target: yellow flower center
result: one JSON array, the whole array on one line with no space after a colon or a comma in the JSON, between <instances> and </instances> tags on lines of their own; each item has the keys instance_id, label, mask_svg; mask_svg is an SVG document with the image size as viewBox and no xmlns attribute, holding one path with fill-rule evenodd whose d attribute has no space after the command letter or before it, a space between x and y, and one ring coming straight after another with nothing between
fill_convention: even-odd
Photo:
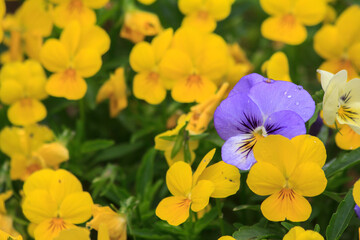
<instances>
[{"instance_id":1,"label":"yellow flower center","mask_svg":"<svg viewBox=\"0 0 360 240\"><path fill-rule=\"evenodd\" d=\"M83 7L83 3L82 0L71 0L68 5L68 9L70 12L75 11L81 12L79 11L81 11Z\"/></svg>"},{"instance_id":2,"label":"yellow flower center","mask_svg":"<svg viewBox=\"0 0 360 240\"><path fill-rule=\"evenodd\" d=\"M259 141L261 139L267 136L267 133L264 127L262 126L257 128L253 131L253 134L255 141Z\"/></svg>"},{"instance_id":3,"label":"yellow flower center","mask_svg":"<svg viewBox=\"0 0 360 240\"><path fill-rule=\"evenodd\" d=\"M157 83L159 78L159 74L155 72L150 72L147 76L147 80L153 82L153 83Z\"/></svg>"},{"instance_id":4,"label":"yellow flower center","mask_svg":"<svg viewBox=\"0 0 360 240\"><path fill-rule=\"evenodd\" d=\"M20 100L20 103L22 107L31 107L32 106L32 102L30 98L24 98Z\"/></svg>"},{"instance_id":5,"label":"yellow flower center","mask_svg":"<svg viewBox=\"0 0 360 240\"><path fill-rule=\"evenodd\" d=\"M291 27L295 25L296 21L296 19L294 15L291 14L287 14L283 16L281 20L283 24L289 27Z\"/></svg>"},{"instance_id":6,"label":"yellow flower center","mask_svg":"<svg viewBox=\"0 0 360 240\"><path fill-rule=\"evenodd\" d=\"M59 232L65 229L66 229L66 225L64 221L62 220L64 219L58 218L53 218L50 223L49 231L50 230L52 232Z\"/></svg>"},{"instance_id":7,"label":"yellow flower center","mask_svg":"<svg viewBox=\"0 0 360 240\"><path fill-rule=\"evenodd\" d=\"M186 86L187 84L190 88L192 84L202 85L202 81L201 76L193 74L194 75L190 75L187 79L187 81Z\"/></svg>"},{"instance_id":8,"label":"yellow flower center","mask_svg":"<svg viewBox=\"0 0 360 240\"><path fill-rule=\"evenodd\" d=\"M295 196L295 192L291 189L287 188L285 188L281 190L278 198L280 199L280 197L282 201L283 200L286 198L290 200L290 201L294 199L295 198L294 194Z\"/></svg>"},{"instance_id":9,"label":"yellow flower center","mask_svg":"<svg viewBox=\"0 0 360 240\"><path fill-rule=\"evenodd\" d=\"M40 164L35 163L28 165L26 168L26 176L29 176L36 171L40 170L41 168L42 170L42 166Z\"/></svg>"},{"instance_id":10,"label":"yellow flower center","mask_svg":"<svg viewBox=\"0 0 360 240\"><path fill-rule=\"evenodd\" d=\"M197 18L199 18L201 20L206 20L207 19L209 15L207 11L202 11L204 10L200 11L197 13Z\"/></svg>"},{"instance_id":11,"label":"yellow flower center","mask_svg":"<svg viewBox=\"0 0 360 240\"><path fill-rule=\"evenodd\" d=\"M65 70L63 74L63 81L69 81L67 80L74 81L76 80L76 70L75 70L71 68L70 68L66 70Z\"/></svg>"}]
</instances>

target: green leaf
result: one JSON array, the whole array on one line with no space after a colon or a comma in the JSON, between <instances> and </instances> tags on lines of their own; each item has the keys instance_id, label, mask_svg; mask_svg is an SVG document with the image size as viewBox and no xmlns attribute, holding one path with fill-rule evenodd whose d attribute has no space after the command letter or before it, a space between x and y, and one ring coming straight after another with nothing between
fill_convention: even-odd
<instances>
[{"instance_id":1,"label":"green leaf","mask_svg":"<svg viewBox=\"0 0 360 240\"><path fill-rule=\"evenodd\" d=\"M195 223L195 233L198 234L204 229L212 222L216 219L218 215L218 211L217 208L213 208L201 218L197 221Z\"/></svg>"},{"instance_id":2,"label":"green leaf","mask_svg":"<svg viewBox=\"0 0 360 240\"><path fill-rule=\"evenodd\" d=\"M146 189L152 184L153 178L154 164L154 160L156 155L156 151L154 148L150 148L144 155L141 161L141 164L137 172L136 177L136 190L137 194L141 197L144 196Z\"/></svg>"},{"instance_id":3,"label":"green leaf","mask_svg":"<svg viewBox=\"0 0 360 240\"><path fill-rule=\"evenodd\" d=\"M134 229L131 231L131 235L145 239L165 240L170 240L175 239L169 235L165 235L160 233L160 234L155 231L152 229Z\"/></svg>"},{"instance_id":4,"label":"green leaf","mask_svg":"<svg viewBox=\"0 0 360 240\"><path fill-rule=\"evenodd\" d=\"M175 141L178 135L173 135L171 136L162 136L159 138L165 140L170 141Z\"/></svg>"},{"instance_id":5,"label":"green leaf","mask_svg":"<svg viewBox=\"0 0 360 240\"><path fill-rule=\"evenodd\" d=\"M248 239L254 240L258 240L267 239L279 237L281 235L272 230L267 228L263 228L256 226L243 226L245 227L240 227L239 230L234 233L233 236L236 240L250 240Z\"/></svg>"},{"instance_id":6,"label":"green leaf","mask_svg":"<svg viewBox=\"0 0 360 240\"><path fill-rule=\"evenodd\" d=\"M208 134L210 133L201 133L203 134L191 135L190 136L190 140L200 140L210 135Z\"/></svg>"},{"instance_id":7,"label":"green leaf","mask_svg":"<svg viewBox=\"0 0 360 240\"><path fill-rule=\"evenodd\" d=\"M113 159L120 158L136 151L142 147L143 145L143 143L142 142L138 142L133 144L126 143L122 143L114 146L101 153L93 160L92 164L96 164L96 163Z\"/></svg>"},{"instance_id":8,"label":"green leaf","mask_svg":"<svg viewBox=\"0 0 360 240\"><path fill-rule=\"evenodd\" d=\"M322 90L318 90L320 91L314 92L316 93L312 95L312 97L316 104L321 103L323 100L324 95L324 91Z\"/></svg>"},{"instance_id":9,"label":"green leaf","mask_svg":"<svg viewBox=\"0 0 360 240\"><path fill-rule=\"evenodd\" d=\"M83 143L81 147L81 152L84 153L94 152L108 148L115 144L113 140L97 139L95 140L90 140Z\"/></svg>"},{"instance_id":10,"label":"green leaf","mask_svg":"<svg viewBox=\"0 0 360 240\"><path fill-rule=\"evenodd\" d=\"M339 204L343 199L340 195L340 194L334 192L324 191L323 194L328 197L338 202Z\"/></svg>"},{"instance_id":11,"label":"green leaf","mask_svg":"<svg viewBox=\"0 0 360 240\"><path fill-rule=\"evenodd\" d=\"M348 193L346 195L344 199L339 205L336 212L331 216L330 222L326 230L326 236L327 240L336 240L340 239L341 236L347 227L350 221L354 214L354 211L355 203L353 199L352 193L352 189L350 189Z\"/></svg>"},{"instance_id":12,"label":"green leaf","mask_svg":"<svg viewBox=\"0 0 360 240\"><path fill-rule=\"evenodd\" d=\"M281 222L281 225L287 229L288 231L292 228L296 226L296 225L286 222Z\"/></svg>"},{"instance_id":13,"label":"green leaf","mask_svg":"<svg viewBox=\"0 0 360 240\"><path fill-rule=\"evenodd\" d=\"M357 149L352 151L344 154L329 162L323 167L324 170L327 178L328 178L339 172L341 172L355 165L360 163L360 148Z\"/></svg>"},{"instance_id":14,"label":"green leaf","mask_svg":"<svg viewBox=\"0 0 360 240\"><path fill-rule=\"evenodd\" d=\"M316 119L317 121L318 115L319 113L322 108L322 103L320 103L316 104L316 106L315 111L313 115L309 120L307 124L307 131L309 131L313 123L315 123Z\"/></svg>"},{"instance_id":15,"label":"green leaf","mask_svg":"<svg viewBox=\"0 0 360 240\"><path fill-rule=\"evenodd\" d=\"M314 228L314 231L319 232L320 232L321 228L320 230L320 225L318 224L316 224Z\"/></svg>"}]
</instances>

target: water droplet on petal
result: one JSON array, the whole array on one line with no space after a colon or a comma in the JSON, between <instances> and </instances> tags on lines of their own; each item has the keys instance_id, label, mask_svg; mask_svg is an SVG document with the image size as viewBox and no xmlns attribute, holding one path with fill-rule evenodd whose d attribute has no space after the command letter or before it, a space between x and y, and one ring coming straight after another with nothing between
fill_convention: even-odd
<instances>
[{"instance_id":1,"label":"water droplet on petal","mask_svg":"<svg viewBox=\"0 0 360 240\"><path fill-rule=\"evenodd\" d=\"M302 90L303 88L303 87L299 85L297 86L298 90Z\"/></svg>"},{"instance_id":2,"label":"water droplet on petal","mask_svg":"<svg viewBox=\"0 0 360 240\"><path fill-rule=\"evenodd\" d=\"M288 98L291 98L293 96L289 95L288 94Z\"/></svg>"},{"instance_id":3,"label":"water droplet on petal","mask_svg":"<svg viewBox=\"0 0 360 240\"><path fill-rule=\"evenodd\" d=\"M299 104L299 102L294 103L298 106Z\"/></svg>"},{"instance_id":4,"label":"water droplet on petal","mask_svg":"<svg viewBox=\"0 0 360 240\"><path fill-rule=\"evenodd\" d=\"M287 95L287 91L286 92L285 90L284 95Z\"/></svg>"},{"instance_id":5,"label":"water droplet on petal","mask_svg":"<svg viewBox=\"0 0 360 240\"><path fill-rule=\"evenodd\" d=\"M314 139L314 143L317 143L316 139L315 141Z\"/></svg>"}]
</instances>

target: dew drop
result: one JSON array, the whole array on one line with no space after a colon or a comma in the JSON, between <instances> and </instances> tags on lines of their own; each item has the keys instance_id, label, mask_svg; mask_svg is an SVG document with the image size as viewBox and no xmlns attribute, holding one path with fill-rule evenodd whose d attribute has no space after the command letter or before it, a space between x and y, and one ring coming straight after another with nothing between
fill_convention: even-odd
<instances>
[{"instance_id":1,"label":"dew drop","mask_svg":"<svg viewBox=\"0 0 360 240\"><path fill-rule=\"evenodd\" d=\"M289 95L286 97L290 98L293 96Z\"/></svg>"},{"instance_id":2,"label":"dew drop","mask_svg":"<svg viewBox=\"0 0 360 240\"><path fill-rule=\"evenodd\" d=\"M287 95L287 91L286 92L285 90L284 95Z\"/></svg>"},{"instance_id":3,"label":"dew drop","mask_svg":"<svg viewBox=\"0 0 360 240\"><path fill-rule=\"evenodd\" d=\"M298 106L299 106L299 102L294 103Z\"/></svg>"}]
</instances>

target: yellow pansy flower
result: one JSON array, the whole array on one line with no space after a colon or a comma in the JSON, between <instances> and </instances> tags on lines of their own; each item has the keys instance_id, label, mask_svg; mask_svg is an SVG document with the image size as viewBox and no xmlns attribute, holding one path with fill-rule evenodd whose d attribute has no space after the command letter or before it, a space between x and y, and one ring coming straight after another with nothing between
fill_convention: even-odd
<instances>
[{"instance_id":1,"label":"yellow pansy flower","mask_svg":"<svg viewBox=\"0 0 360 240\"><path fill-rule=\"evenodd\" d=\"M102 228L106 230L108 234L110 240L126 240L127 238L127 232L126 225L127 223L126 216L122 214L119 214L115 212L110 208L106 206L107 207L102 207L95 205L94 204L92 209L93 213L93 219L85 225L88 227L92 228L96 230L97 230L100 235L101 225L105 225Z\"/></svg>"},{"instance_id":2,"label":"yellow pansy flower","mask_svg":"<svg viewBox=\"0 0 360 240\"><path fill-rule=\"evenodd\" d=\"M24 195L25 196L22 203L22 209L25 216L27 218L33 223L38 224L34 231L35 239L40 240L52 240L64 229L76 228L76 224L80 224L91 218L91 209L93 202L89 193L83 191L80 181L72 174L66 170L60 169L56 171L48 169L43 169L31 175L25 182L23 187Z\"/></svg>"},{"instance_id":3,"label":"yellow pansy flower","mask_svg":"<svg viewBox=\"0 0 360 240\"><path fill-rule=\"evenodd\" d=\"M149 5L153 4L156 0L139 0L137 1L145 5Z\"/></svg>"},{"instance_id":4,"label":"yellow pansy flower","mask_svg":"<svg viewBox=\"0 0 360 240\"><path fill-rule=\"evenodd\" d=\"M262 196L270 196L261 203L261 210L265 218L271 221L283 221L287 219L294 222L306 221L310 216L312 210L310 204L304 197L312 197L321 194L325 189L327 184L327 180L322 169L326 159L326 151L323 143L318 138L308 135L299 135L290 140L280 135L270 135L257 143L254 148L254 155L257 162L251 168L247 179L247 183L250 189L255 193Z\"/></svg>"},{"instance_id":5,"label":"yellow pansy flower","mask_svg":"<svg viewBox=\"0 0 360 240\"><path fill-rule=\"evenodd\" d=\"M359 17L360 13L360 8L358 5L354 5L349 7L339 16L334 25L325 24L315 35L314 38L314 50L326 61L318 68L332 73L336 73L343 69L347 70L350 79L357 77L359 73L360 69L360 21Z\"/></svg>"},{"instance_id":6,"label":"yellow pansy flower","mask_svg":"<svg viewBox=\"0 0 360 240\"><path fill-rule=\"evenodd\" d=\"M10 105L7 114L10 122L16 125L29 125L43 120L46 116L47 112L45 107L40 100L46 99L47 94L45 90L46 78L45 73L41 65L37 62L33 60L28 60L22 63L18 62L5 64L0 72L0 80L1 84L0 91L0 99L5 104Z\"/></svg>"},{"instance_id":7,"label":"yellow pansy flower","mask_svg":"<svg viewBox=\"0 0 360 240\"><path fill-rule=\"evenodd\" d=\"M3 62L18 61L22 61L24 51L31 59L39 60L39 53L43 42L43 38L49 36L51 33L53 25L51 15L49 9L51 9L51 5L42 0L26 0L14 14L7 14L4 23L5 30L10 32L10 38L5 43L9 49L3 53L1 57Z\"/></svg>"},{"instance_id":8,"label":"yellow pansy flower","mask_svg":"<svg viewBox=\"0 0 360 240\"><path fill-rule=\"evenodd\" d=\"M12 127L5 127L0 133L0 147L2 152L3 152L11 158L10 165L10 177L14 180L19 179L24 181L34 172L43 168L52 168L57 169L61 163L69 159L69 154L67 149L60 142L54 142L54 136L51 130L45 126L37 125L32 125L24 128Z\"/></svg>"},{"instance_id":9,"label":"yellow pansy flower","mask_svg":"<svg viewBox=\"0 0 360 240\"><path fill-rule=\"evenodd\" d=\"M238 43L233 43L235 44L228 45L230 55L228 71L226 75L225 82L227 82L230 84L231 88L244 76L252 71L253 67L253 66L247 58L245 53Z\"/></svg>"},{"instance_id":10,"label":"yellow pansy flower","mask_svg":"<svg viewBox=\"0 0 360 240\"><path fill-rule=\"evenodd\" d=\"M301 227L298 226L291 228L289 232L284 236L283 240L323 240L325 239L317 232L310 230L305 230Z\"/></svg>"},{"instance_id":11,"label":"yellow pansy flower","mask_svg":"<svg viewBox=\"0 0 360 240\"><path fill-rule=\"evenodd\" d=\"M326 4L324 0L319 0L315 1L309 0L299 0L295 1L291 0L260 0L261 6L265 12L272 15L264 21L261 26L261 32L264 37L271 40L281 42L292 45L298 45L305 41L307 34L306 26L313 26L323 21L326 11Z\"/></svg>"},{"instance_id":12,"label":"yellow pansy flower","mask_svg":"<svg viewBox=\"0 0 360 240\"><path fill-rule=\"evenodd\" d=\"M357 180L354 185L352 193L353 194L353 198L356 204L356 205L360 206L360 180Z\"/></svg>"},{"instance_id":13,"label":"yellow pansy flower","mask_svg":"<svg viewBox=\"0 0 360 240\"><path fill-rule=\"evenodd\" d=\"M12 235L7 233L7 232L0 229L0 239L3 240L23 240L22 236L21 235L15 236Z\"/></svg>"},{"instance_id":14,"label":"yellow pansy flower","mask_svg":"<svg viewBox=\"0 0 360 240\"><path fill-rule=\"evenodd\" d=\"M6 7L5 0L0 0L0 20L2 23L5 14L6 12ZM0 24L0 42L2 42L4 37L4 33L3 24Z\"/></svg>"},{"instance_id":15,"label":"yellow pansy flower","mask_svg":"<svg viewBox=\"0 0 360 240\"><path fill-rule=\"evenodd\" d=\"M165 54L160 64L160 70L164 77L174 82L171 88L171 95L175 101L187 103L192 102L201 102L212 96L216 91L218 86L222 81L228 70L228 49L225 41L218 35L210 33L204 33L191 28L180 28L174 35L172 46Z\"/></svg>"},{"instance_id":16,"label":"yellow pansy flower","mask_svg":"<svg viewBox=\"0 0 360 240\"><path fill-rule=\"evenodd\" d=\"M221 237L217 240L236 240L236 239L230 236L224 236L222 237Z\"/></svg>"},{"instance_id":17,"label":"yellow pansy flower","mask_svg":"<svg viewBox=\"0 0 360 240\"><path fill-rule=\"evenodd\" d=\"M277 52L272 55L268 61L264 62L261 68L263 73L266 73L267 77L271 79L285 81L291 82L291 79L289 73L289 65L287 56L282 52Z\"/></svg>"},{"instance_id":18,"label":"yellow pansy flower","mask_svg":"<svg viewBox=\"0 0 360 240\"><path fill-rule=\"evenodd\" d=\"M90 232L88 229L80 227L75 227L77 228L66 229L61 231L58 236L53 239L55 240L91 240L90 236ZM119 240L117 239L110 239L107 232L106 228L104 228L105 225L104 224L100 224L100 229L98 232L97 240Z\"/></svg>"},{"instance_id":19,"label":"yellow pansy flower","mask_svg":"<svg viewBox=\"0 0 360 240\"><path fill-rule=\"evenodd\" d=\"M0 193L0 238L1 240L3 236L11 237L16 239L15 237L19 236L19 234L13 227L13 220L9 215L8 217L7 212L5 206L5 201L9 199L12 195L12 191L6 191L8 192Z\"/></svg>"},{"instance_id":20,"label":"yellow pansy flower","mask_svg":"<svg viewBox=\"0 0 360 240\"><path fill-rule=\"evenodd\" d=\"M109 80L105 82L99 90L96 98L96 102L99 103L103 101L108 98L110 101L110 117L115 118L121 111L127 107L128 104L127 101L126 89L127 91L126 84L124 74L124 69L122 68L116 68L115 73L111 75Z\"/></svg>"},{"instance_id":21,"label":"yellow pansy flower","mask_svg":"<svg viewBox=\"0 0 360 240\"><path fill-rule=\"evenodd\" d=\"M186 129L191 133L189 134L201 134L207 129L208 125L213 118L214 113L216 109L220 103L225 97L229 88L229 83L225 82L220 88L216 94L215 94L207 100L192 107L191 106L190 113L189 112L190 117L189 122Z\"/></svg>"},{"instance_id":22,"label":"yellow pansy flower","mask_svg":"<svg viewBox=\"0 0 360 240\"><path fill-rule=\"evenodd\" d=\"M168 80L164 78L159 70L159 64L170 45L173 35L173 30L170 28L161 33L156 37L152 40L151 44L144 42L137 43L132 50L130 54L130 64L134 71L138 72L137 73L134 78L133 83L133 90L135 97L142 99L146 101L151 104L159 104L165 99L166 95L166 88L169 88Z\"/></svg>"},{"instance_id":23,"label":"yellow pansy flower","mask_svg":"<svg viewBox=\"0 0 360 240\"><path fill-rule=\"evenodd\" d=\"M199 30L207 32L211 32L215 30L218 21L222 20L229 16L231 11L231 7L235 0L224 0L220 1L216 0L179 0L178 5L181 12L186 15L182 22L182 26L188 26L196 28Z\"/></svg>"},{"instance_id":24,"label":"yellow pansy flower","mask_svg":"<svg viewBox=\"0 0 360 240\"><path fill-rule=\"evenodd\" d=\"M96 23L96 15L93 9L98 9L104 7L110 0L49 0L57 5L52 12L55 25L61 28L63 28L72 21L78 21L82 25L92 25Z\"/></svg>"},{"instance_id":25,"label":"yellow pansy flower","mask_svg":"<svg viewBox=\"0 0 360 240\"><path fill-rule=\"evenodd\" d=\"M237 168L223 162L219 162L207 168L207 166L213 157L216 149L213 149L203 158L193 175L190 165L184 162L177 162L168 169L166 176L166 183L170 192L173 196L163 199L156 208L156 215L163 220L165 220L170 224L176 226L183 223L188 219L190 209L195 212L199 212L208 205L210 197L219 198L224 198L234 194L238 191L240 184L240 174Z\"/></svg>"},{"instance_id":26,"label":"yellow pansy flower","mask_svg":"<svg viewBox=\"0 0 360 240\"><path fill-rule=\"evenodd\" d=\"M341 125L339 132L336 133L335 138L336 145L340 148L346 150L353 150L358 148L359 146L360 148L360 134L356 133L359 132L360 132L360 129L357 129L357 131L355 131L352 129L357 127L351 127L347 125Z\"/></svg>"},{"instance_id":27,"label":"yellow pansy flower","mask_svg":"<svg viewBox=\"0 0 360 240\"><path fill-rule=\"evenodd\" d=\"M104 30L97 26L92 25L86 27L82 26L77 22L71 22L62 32L59 40L57 39L48 39L42 48L40 54L41 61L46 69L54 73L50 77L46 85L46 90L50 96L63 97L70 100L77 100L83 98L87 90L87 85L84 79L93 76L100 70L102 63L101 55L108 51L110 44L110 38Z\"/></svg>"},{"instance_id":28,"label":"yellow pansy flower","mask_svg":"<svg viewBox=\"0 0 360 240\"><path fill-rule=\"evenodd\" d=\"M127 39L135 43L140 42L144 40L145 36L154 36L160 32L162 28L160 21L157 15L152 13L139 10L135 9L135 10L126 11L125 16L124 23L121 29L120 33L120 37Z\"/></svg>"}]
</instances>

